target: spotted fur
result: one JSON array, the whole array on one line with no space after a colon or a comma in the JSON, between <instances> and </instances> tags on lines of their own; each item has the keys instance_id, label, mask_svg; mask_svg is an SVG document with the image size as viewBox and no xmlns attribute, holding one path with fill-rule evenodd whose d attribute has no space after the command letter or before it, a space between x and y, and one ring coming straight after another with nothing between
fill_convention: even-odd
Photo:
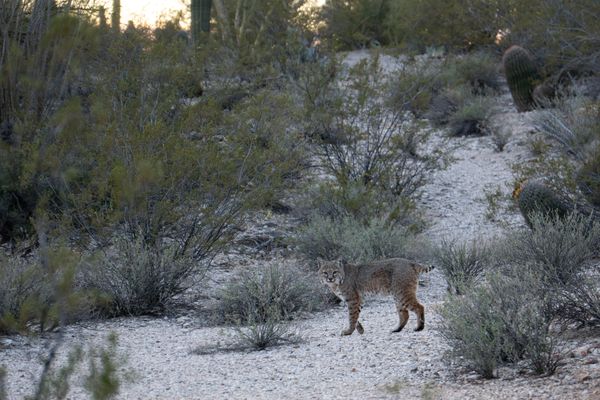
<instances>
[{"instance_id":1,"label":"spotted fur","mask_svg":"<svg viewBox=\"0 0 600 400\"><path fill-rule=\"evenodd\" d=\"M324 283L341 299L347 303L349 315L349 327L342 331L342 335L351 335L356 329L360 335L364 332L364 328L358 320L361 309L362 298L365 293L379 293L392 295L395 301L400 323L391 332L400 332L405 326L409 318L409 310L417 314L418 322L415 331L424 330L424 306L418 302L416 295L419 274L431 271L434 267L425 265L399 258L393 258L365 264L350 264L341 260L331 261L319 260L319 275Z\"/></svg>"}]
</instances>

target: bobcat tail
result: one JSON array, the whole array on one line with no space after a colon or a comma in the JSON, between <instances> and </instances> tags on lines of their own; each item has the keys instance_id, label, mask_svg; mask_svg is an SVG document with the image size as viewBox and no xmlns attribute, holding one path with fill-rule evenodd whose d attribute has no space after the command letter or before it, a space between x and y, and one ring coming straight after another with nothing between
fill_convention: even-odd
<instances>
[{"instance_id":1,"label":"bobcat tail","mask_svg":"<svg viewBox=\"0 0 600 400\"><path fill-rule=\"evenodd\" d=\"M418 270L419 273L428 273L434 269L435 267L434 265L430 265L416 264L416 266Z\"/></svg>"}]
</instances>

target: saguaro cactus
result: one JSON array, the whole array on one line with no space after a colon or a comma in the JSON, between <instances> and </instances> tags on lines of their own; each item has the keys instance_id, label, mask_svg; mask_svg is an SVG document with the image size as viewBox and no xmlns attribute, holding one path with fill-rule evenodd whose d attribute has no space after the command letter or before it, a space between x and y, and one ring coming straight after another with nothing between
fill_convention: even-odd
<instances>
[{"instance_id":1,"label":"saguaro cactus","mask_svg":"<svg viewBox=\"0 0 600 400\"><path fill-rule=\"evenodd\" d=\"M100 6L98 10L99 27L100 27L102 31L105 31L106 30L108 25L107 26L106 10L104 6Z\"/></svg>"},{"instance_id":2,"label":"saguaro cactus","mask_svg":"<svg viewBox=\"0 0 600 400\"><path fill-rule=\"evenodd\" d=\"M535 105L533 94L534 89L540 82L540 77L534 61L529 52L522 47L514 45L507 49L503 57L504 70L509 88L516 106L519 112L530 111Z\"/></svg>"},{"instance_id":3,"label":"saguaro cactus","mask_svg":"<svg viewBox=\"0 0 600 400\"><path fill-rule=\"evenodd\" d=\"M212 2L212 0L191 0L191 20L192 38L196 43L200 36L201 32L210 32L210 17Z\"/></svg>"},{"instance_id":4,"label":"saguaro cactus","mask_svg":"<svg viewBox=\"0 0 600 400\"><path fill-rule=\"evenodd\" d=\"M116 32L120 32L120 20L121 8L121 4L120 0L113 0L113 5L111 17L111 24L112 30Z\"/></svg>"}]
</instances>

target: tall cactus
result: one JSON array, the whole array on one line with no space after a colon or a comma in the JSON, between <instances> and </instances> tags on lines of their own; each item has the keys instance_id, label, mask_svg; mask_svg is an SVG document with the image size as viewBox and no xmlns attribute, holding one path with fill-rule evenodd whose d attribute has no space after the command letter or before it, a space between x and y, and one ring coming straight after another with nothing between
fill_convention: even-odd
<instances>
[{"instance_id":1,"label":"tall cactus","mask_svg":"<svg viewBox=\"0 0 600 400\"><path fill-rule=\"evenodd\" d=\"M212 2L212 0L191 0L191 20L192 38L194 42L198 41L201 35L201 32L210 32L210 17Z\"/></svg>"},{"instance_id":2,"label":"tall cactus","mask_svg":"<svg viewBox=\"0 0 600 400\"><path fill-rule=\"evenodd\" d=\"M100 6L98 10L98 12L99 26L102 31L104 31L108 28L107 27L106 10L104 6Z\"/></svg>"},{"instance_id":3,"label":"tall cactus","mask_svg":"<svg viewBox=\"0 0 600 400\"><path fill-rule=\"evenodd\" d=\"M113 31L117 33L120 32L120 28L121 24L120 22L121 10L121 4L120 0L113 0L112 12L111 17L111 26Z\"/></svg>"},{"instance_id":4,"label":"tall cactus","mask_svg":"<svg viewBox=\"0 0 600 400\"><path fill-rule=\"evenodd\" d=\"M516 106L519 112L529 111L533 109L535 105L533 94L534 89L540 81L540 76L533 59L529 52L520 46L513 45L504 53L503 60L504 69L508 85Z\"/></svg>"}]
</instances>

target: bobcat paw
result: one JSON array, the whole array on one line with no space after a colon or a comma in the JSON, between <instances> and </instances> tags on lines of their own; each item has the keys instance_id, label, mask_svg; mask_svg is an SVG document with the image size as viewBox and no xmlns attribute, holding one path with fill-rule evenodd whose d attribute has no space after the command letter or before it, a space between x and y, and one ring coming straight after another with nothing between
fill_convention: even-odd
<instances>
[{"instance_id":1,"label":"bobcat paw","mask_svg":"<svg viewBox=\"0 0 600 400\"><path fill-rule=\"evenodd\" d=\"M358 332L358 333L362 335L364 333L364 329L362 325L359 323L357 323L356 329Z\"/></svg>"},{"instance_id":2,"label":"bobcat paw","mask_svg":"<svg viewBox=\"0 0 600 400\"><path fill-rule=\"evenodd\" d=\"M413 330L416 332L421 331L424 329L424 325L421 325L419 326Z\"/></svg>"},{"instance_id":3,"label":"bobcat paw","mask_svg":"<svg viewBox=\"0 0 600 400\"><path fill-rule=\"evenodd\" d=\"M341 332L341 335L344 336L351 335L353 333L354 329L346 329Z\"/></svg>"}]
</instances>

